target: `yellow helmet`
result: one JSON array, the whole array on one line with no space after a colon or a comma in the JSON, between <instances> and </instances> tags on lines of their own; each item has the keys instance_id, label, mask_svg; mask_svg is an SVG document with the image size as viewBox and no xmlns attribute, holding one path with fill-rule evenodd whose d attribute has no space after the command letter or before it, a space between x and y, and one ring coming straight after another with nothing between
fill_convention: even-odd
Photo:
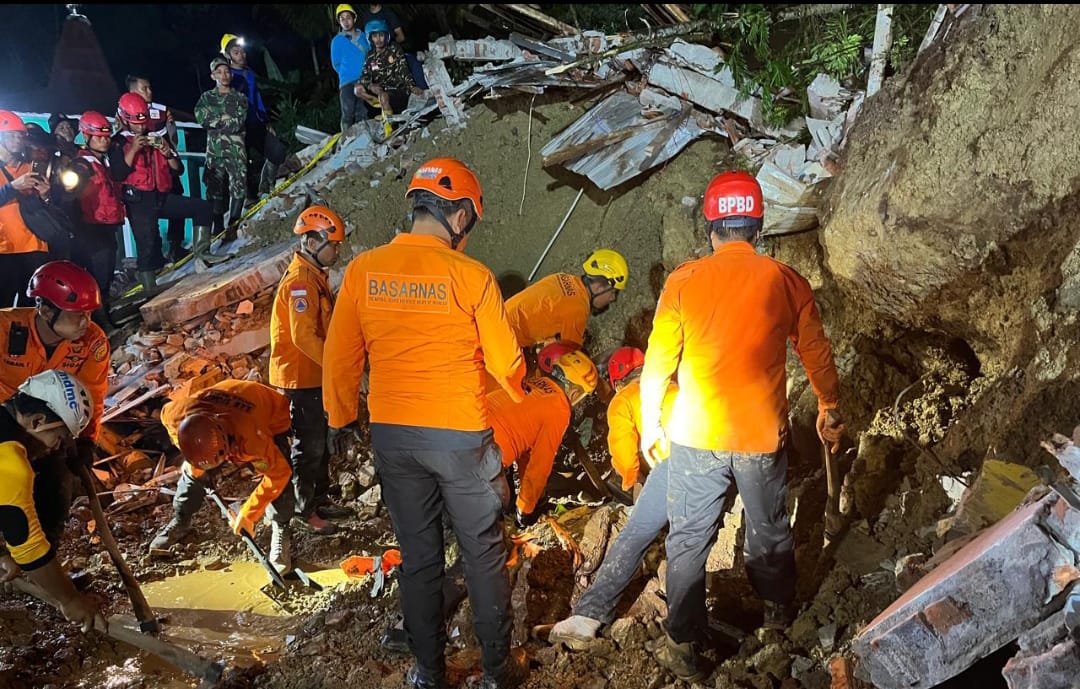
<instances>
[{"instance_id":1,"label":"yellow helmet","mask_svg":"<svg viewBox=\"0 0 1080 689\"><path fill-rule=\"evenodd\" d=\"M339 4L336 8L334 14L336 20L342 12L349 12L356 16L358 15L355 10L351 5L347 4Z\"/></svg>"},{"instance_id":2,"label":"yellow helmet","mask_svg":"<svg viewBox=\"0 0 1080 689\"><path fill-rule=\"evenodd\" d=\"M220 44L220 53L227 54L229 46L232 42L237 41L241 46L245 45L242 36L227 33L223 35Z\"/></svg>"},{"instance_id":3,"label":"yellow helmet","mask_svg":"<svg viewBox=\"0 0 1080 689\"><path fill-rule=\"evenodd\" d=\"M588 257L583 265L584 270L587 275L605 278L616 290L624 290L628 277L628 264L624 257L616 251L609 249L597 249Z\"/></svg>"}]
</instances>

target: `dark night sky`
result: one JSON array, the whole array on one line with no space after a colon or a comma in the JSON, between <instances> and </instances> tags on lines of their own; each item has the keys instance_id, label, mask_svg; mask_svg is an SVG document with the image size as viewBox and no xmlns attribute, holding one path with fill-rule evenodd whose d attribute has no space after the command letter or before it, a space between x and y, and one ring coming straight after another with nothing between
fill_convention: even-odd
<instances>
[{"instance_id":1,"label":"dark night sky","mask_svg":"<svg viewBox=\"0 0 1080 689\"><path fill-rule=\"evenodd\" d=\"M224 32L242 34L255 48L249 50L249 60L259 74L265 75L261 47L266 46L283 72L298 68L312 70L310 44L288 28L273 11L249 5L169 5L151 4L129 5L86 4L80 10L91 22L120 91L124 90L124 76L130 72L143 73L152 80L156 99L178 109L190 111L202 90L209 88L208 64ZM4 68L0 75L0 102L18 109L18 103L10 96L40 89L47 84L56 47L67 11L63 4L4 5L6 39L0 46ZM315 43L321 60L328 68L329 42L334 31L328 20L326 39Z\"/></svg>"}]
</instances>

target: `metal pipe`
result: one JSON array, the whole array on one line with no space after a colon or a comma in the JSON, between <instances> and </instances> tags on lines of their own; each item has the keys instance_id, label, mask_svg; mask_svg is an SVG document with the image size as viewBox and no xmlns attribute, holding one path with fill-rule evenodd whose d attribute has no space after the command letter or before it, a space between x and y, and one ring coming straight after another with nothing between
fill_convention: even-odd
<instances>
[{"instance_id":1,"label":"metal pipe","mask_svg":"<svg viewBox=\"0 0 1080 689\"><path fill-rule=\"evenodd\" d=\"M582 188L573 202L562 221L556 230L536 263L529 276L527 281L531 282L536 274L542 262L549 252L557 238L565 226L570 216L578 203L584 192L584 188Z\"/></svg>"}]
</instances>

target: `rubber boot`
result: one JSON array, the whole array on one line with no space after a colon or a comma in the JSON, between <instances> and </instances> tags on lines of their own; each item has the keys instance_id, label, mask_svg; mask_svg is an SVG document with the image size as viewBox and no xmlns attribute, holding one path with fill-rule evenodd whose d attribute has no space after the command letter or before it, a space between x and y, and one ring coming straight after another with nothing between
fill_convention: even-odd
<instances>
[{"instance_id":1,"label":"rubber boot","mask_svg":"<svg viewBox=\"0 0 1080 689\"><path fill-rule=\"evenodd\" d=\"M148 548L152 551L155 550L166 549L177 543L190 532L191 528L190 520L185 520L175 513L171 520L162 528L151 542Z\"/></svg>"},{"instance_id":2,"label":"rubber boot","mask_svg":"<svg viewBox=\"0 0 1080 689\"><path fill-rule=\"evenodd\" d=\"M156 272L152 270L148 271L137 271L137 277L139 282L142 287L144 294L149 295L157 294L158 290L156 280Z\"/></svg>"},{"instance_id":3,"label":"rubber boot","mask_svg":"<svg viewBox=\"0 0 1080 689\"><path fill-rule=\"evenodd\" d=\"M194 253L197 259L208 265L215 265L228 260L231 256L217 256L210 253L211 233L211 228L207 226L197 226L193 228L193 245Z\"/></svg>"},{"instance_id":4,"label":"rubber boot","mask_svg":"<svg viewBox=\"0 0 1080 689\"><path fill-rule=\"evenodd\" d=\"M269 559L271 563L278 572L283 575L291 570L291 533L288 526L274 521L272 523L271 546L269 554Z\"/></svg>"},{"instance_id":5,"label":"rubber boot","mask_svg":"<svg viewBox=\"0 0 1080 689\"><path fill-rule=\"evenodd\" d=\"M655 657L659 664L667 669L679 679L689 682L699 682L709 675L710 671L704 658L700 656L692 642L676 643L666 634L655 650Z\"/></svg>"},{"instance_id":6,"label":"rubber boot","mask_svg":"<svg viewBox=\"0 0 1080 689\"><path fill-rule=\"evenodd\" d=\"M280 166L274 164L270 161L266 159L261 171L259 186L258 191L260 196L268 195L273 189L278 173Z\"/></svg>"},{"instance_id":7,"label":"rubber boot","mask_svg":"<svg viewBox=\"0 0 1080 689\"><path fill-rule=\"evenodd\" d=\"M228 224L225 228L225 233L222 239L222 244L233 242L238 238L238 229L243 215L244 199L242 198L237 199L233 198L230 203L228 220Z\"/></svg>"}]
</instances>

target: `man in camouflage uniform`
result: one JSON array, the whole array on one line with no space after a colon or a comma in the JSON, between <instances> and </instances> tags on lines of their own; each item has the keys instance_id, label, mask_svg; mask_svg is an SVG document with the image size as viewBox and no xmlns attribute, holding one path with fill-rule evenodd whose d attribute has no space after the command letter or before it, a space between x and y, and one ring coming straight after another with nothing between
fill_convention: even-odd
<instances>
[{"instance_id":1,"label":"man in camouflage uniform","mask_svg":"<svg viewBox=\"0 0 1080 689\"><path fill-rule=\"evenodd\" d=\"M232 76L227 58L218 55L211 62L211 75L217 86L202 94L195 108L195 119L207 130L206 158L204 181L209 199L213 205L213 234L223 229L226 198L229 198L229 224L223 242L235 240L246 194L247 156L245 146L245 124L248 107L248 97L231 87ZM196 256L208 263L220 262L224 257L211 256L209 252L210 236L195 239Z\"/></svg>"},{"instance_id":2,"label":"man in camouflage uniform","mask_svg":"<svg viewBox=\"0 0 1080 689\"><path fill-rule=\"evenodd\" d=\"M386 22L381 19L373 19L364 26L372 49L368 54L361 78L354 88L356 95L363 100L381 108L384 120L389 116L404 111L408 105L410 93L421 94L414 81L403 51L399 45L388 40L389 31Z\"/></svg>"}]
</instances>

